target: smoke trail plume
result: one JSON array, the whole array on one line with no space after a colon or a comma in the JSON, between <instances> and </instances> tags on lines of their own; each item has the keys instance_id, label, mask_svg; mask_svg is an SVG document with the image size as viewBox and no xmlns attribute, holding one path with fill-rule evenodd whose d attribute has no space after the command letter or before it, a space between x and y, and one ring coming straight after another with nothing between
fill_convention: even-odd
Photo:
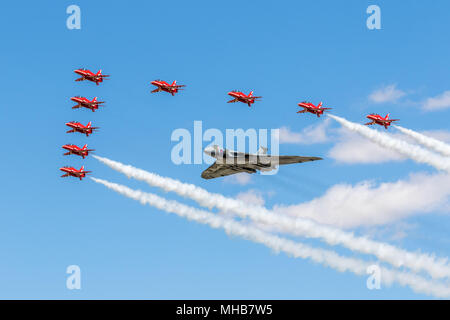
<instances>
[{"instance_id":1,"label":"smoke trail plume","mask_svg":"<svg viewBox=\"0 0 450 320\"><path fill-rule=\"evenodd\" d=\"M450 172L450 161L447 159L420 147L392 137L387 134L369 128L363 125L351 122L343 118L328 114L328 116L337 121L346 128L359 134L365 137L383 147L396 151L405 156L406 156L419 163L424 163L432 166L439 170Z\"/></svg>"},{"instance_id":2,"label":"smoke trail plume","mask_svg":"<svg viewBox=\"0 0 450 320\"><path fill-rule=\"evenodd\" d=\"M450 145L439 140L425 135L409 129L404 128L400 126L395 125L393 126L406 135L412 138L419 143L428 148L443 155L443 156L450 157Z\"/></svg>"},{"instance_id":3,"label":"smoke trail plume","mask_svg":"<svg viewBox=\"0 0 450 320\"><path fill-rule=\"evenodd\" d=\"M245 225L236 221L213 214L206 211L187 206L176 201L164 199L154 194L146 193L139 190L134 190L122 185L95 178L90 178L96 182L102 184L108 188L130 198L152 206L164 211L204 224L208 225L213 228L222 228L229 234L239 236L251 241L262 244L278 252L282 251L291 256L298 258L309 259L315 262L320 263L342 272L348 271L358 275L365 275L368 267L372 264L364 261L352 258L343 257L332 251L322 249L318 249L267 233L257 228ZM385 285L390 285L395 282L401 285L410 287L416 292L443 298L450 297L450 288L444 285L432 282L416 275L390 270L380 266L381 274L381 282Z\"/></svg>"},{"instance_id":4,"label":"smoke trail plume","mask_svg":"<svg viewBox=\"0 0 450 320\"><path fill-rule=\"evenodd\" d=\"M409 252L386 243L381 243L365 237L358 237L351 233L335 228L322 225L308 219L275 214L264 207L252 205L239 200L225 197L220 194L214 194L192 184L187 184L177 180L161 176L112 160L94 155L94 157L111 168L124 174L131 178L147 182L150 186L159 187L166 191L174 192L181 196L192 199L201 205L210 209L215 207L222 211L236 214L243 218L248 217L257 222L265 224L282 232L300 236L321 239L331 245L342 245L354 251L375 255L379 260L387 262L396 267L407 267L416 272L426 271L434 278L450 277L450 268L447 263L447 259L437 259L433 256L426 254Z\"/></svg>"}]
</instances>

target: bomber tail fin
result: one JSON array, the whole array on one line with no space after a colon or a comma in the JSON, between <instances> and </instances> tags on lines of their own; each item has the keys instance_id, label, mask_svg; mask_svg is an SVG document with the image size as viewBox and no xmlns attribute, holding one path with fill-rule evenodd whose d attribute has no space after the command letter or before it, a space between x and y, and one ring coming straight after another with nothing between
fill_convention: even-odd
<instances>
[{"instance_id":1,"label":"bomber tail fin","mask_svg":"<svg viewBox=\"0 0 450 320\"><path fill-rule=\"evenodd\" d=\"M260 146L260 147L257 152L258 155L266 155L268 150L268 148Z\"/></svg>"}]
</instances>

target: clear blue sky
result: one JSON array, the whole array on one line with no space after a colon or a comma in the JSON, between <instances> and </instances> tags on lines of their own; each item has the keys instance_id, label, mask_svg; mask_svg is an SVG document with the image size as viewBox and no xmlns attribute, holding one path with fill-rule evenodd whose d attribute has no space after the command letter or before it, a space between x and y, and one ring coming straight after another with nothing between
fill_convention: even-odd
<instances>
[{"instance_id":1,"label":"clear blue sky","mask_svg":"<svg viewBox=\"0 0 450 320\"><path fill-rule=\"evenodd\" d=\"M170 160L172 130L179 128L192 129L194 120L203 120L203 128L276 128L287 126L296 131L324 120L296 114L296 103L303 100L324 101L338 115L360 123L368 112L390 113L402 119L402 125L419 130L447 129L450 110L425 113L417 105L370 104L367 99L369 94L381 86L395 83L405 91L411 91L410 99L419 101L449 90L450 46L448 40L450 3L446 1L352 1L218 1L172 2L52 1L2 3L0 12L2 75L0 82L0 107L2 147L2 182L0 189L0 298L266 298L270 299L331 298L425 298L397 285L377 291L367 291L365 278L271 252L267 248L141 205L88 180L61 179L58 168L64 165L85 166L97 177L158 193L143 183L130 180L89 158L63 157L61 145L69 142L81 145L86 142L99 155L201 186L210 191L232 196L251 188L274 194L266 199L266 205L298 203L320 196L332 185L342 182L355 183L362 180L393 181L404 178L411 172L434 170L411 161L369 165L341 165L328 158L318 164L281 168L279 177L253 176L251 185L241 186L220 180L206 181L199 178L206 165L175 166ZM448 236L449 216L433 213L407 220L419 227L397 244L410 250L419 249L442 256L450 255ZM102 70L112 78L98 87L91 83L76 82L73 70L79 67ZM150 94L150 81L159 78L186 84L187 89L174 97L166 94ZM332 144L281 145L280 153L325 156ZM227 104L226 92L237 88L264 96L251 109L243 104ZM98 96L107 106L95 113L85 110L72 110L72 95ZM67 133L64 123L71 120L90 121L101 127L101 131L90 137ZM65 288L66 266L78 264L82 272L82 291L70 291ZM371 31L366 28L366 7L371 4L379 4L382 14L382 30ZM66 9L69 4L79 4L82 15L82 30L67 30ZM162 194L170 199L179 199L171 194ZM307 241L321 247L321 242Z\"/></svg>"}]
</instances>

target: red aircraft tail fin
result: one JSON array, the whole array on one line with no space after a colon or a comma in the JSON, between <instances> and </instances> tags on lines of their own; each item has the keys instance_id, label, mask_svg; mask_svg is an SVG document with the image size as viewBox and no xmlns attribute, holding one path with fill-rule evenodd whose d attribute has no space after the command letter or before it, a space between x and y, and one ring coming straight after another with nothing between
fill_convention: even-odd
<instances>
[{"instance_id":1,"label":"red aircraft tail fin","mask_svg":"<svg viewBox=\"0 0 450 320\"><path fill-rule=\"evenodd\" d=\"M385 120L388 120L390 116L390 114L388 113L385 118Z\"/></svg>"},{"instance_id":2,"label":"red aircraft tail fin","mask_svg":"<svg viewBox=\"0 0 450 320\"><path fill-rule=\"evenodd\" d=\"M177 80L174 80L172 84L172 86L175 86L177 82Z\"/></svg>"},{"instance_id":3,"label":"red aircraft tail fin","mask_svg":"<svg viewBox=\"0 0 450 320\"><path fill-rule=\"evenodd\" d=\"M249 97L253 96L253 92L252 90L249 94Z\"/></svg>"},{"instance_id":4,"label":"red aircraft tail fin","mask_svg":"<svg viewBox=\"0 0 450 320\"><path fill-rule=\"evenodd\" d=\"M80 169L80 171L84 171L84 164Z\"/></svg>"},{"instance_id":5,"label":"red aircraft tail fin","mask_svg":"<svg viewBox=\"0 0 450 320\"><path fill-rule=\"evenodd\" d=\"M101 75L102 74L102 70L100 69L97 73L97 75Z\"/></svg>"},{"instance_id":6,"label":"red aircraft tail fin","mask_svg":"<svg viewBox=\"0 0 450 320\"><path fill-rule=\"evenodd\" d=\"M322 107L323 103L321 101L318 105L319 108Z\"/></svg>"},{"instance_id":7,"label":"red aircraft tail fin","mask_svg":"<svg viewBox=\"0 0 450 320\"><path fill-rule=\"evenodd\" d=\"M94 97L92 101L93 102L97 102L97 97Z\"/></svg>"},{"instance_id":8,"label":"red aircraft tail fin","mask_svg":"<svg viewBox=\"0 0 450 320\"><path fill-rule=\"evenodd\" d=\"M89 122L88 122L87 126L88 128L91 127L92 123L91 121Z\"/></svg>"},{"instance_id":9,"label":"red aircraft tail fin","mask_svg":"<svg viewBox=\"0 0 450 320\"><path fill-rule=\"evenodd\" d=\"M87 149L87 144L85 144L82 149L84 150Z\"/></svg>"}]
</instances>

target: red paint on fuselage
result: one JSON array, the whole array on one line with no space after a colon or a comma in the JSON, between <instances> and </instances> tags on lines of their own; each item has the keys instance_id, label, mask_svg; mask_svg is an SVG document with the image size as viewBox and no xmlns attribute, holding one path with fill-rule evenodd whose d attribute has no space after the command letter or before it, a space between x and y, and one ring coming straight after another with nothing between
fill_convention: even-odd
<instances>
[{"instance_id":1,"label":"red paint on fuselage","mask_svg":"<svg viewBox=\"0 0 450 320\"><path fill-rule=\"evenodd\" d=\"M95 82L98 86L99 84L99 83L103 82L104 78L109 77L109 75L104 75L102 74L102 70L100 70L96 73L95 74L89 70L81 68L82 69L78 69L74 70L75 73L81 76L82 77L75 80L76 81L82 81L87 80L93 82Z\"/></svg>"},{"instance_id":2,"label":"red paint on fuselage","mask_svg":"<svg viewBox=\"0 0 450 320\"><path fill-rule=\"evenodd\" d=\"M364 125L371 125L375 124L383 126L384 126L386 130L392 123L392 122L399 121L399 119L390 119L389 117L390 115L388 114L384 117L378 114L369 114L366 118L372 121Z\"/></svg>"},{"instance_id":3,"label":"red paint on fuselage","mask_svg":"<svg viewBox=\"0 0 450 320\"><path fill-rule=\"evenodd\" d=\"M89 173L92 171L86 171L84 170L84 166L83 166L78 170L72 167L62 167L59 169L65 173L60 177L66 177L70 176L78 178L81 180L83 180L81 179L87 176L85 175Z\"/></svg>"},{"instance_id":4,"label":"red paint on fuselage","mask_svg":"<svg viewBox=\"0 0 450 320\"><path fill-rule=\"evenodd\" d=\"M69 98L74 102L78 104L74 106L73 105L72 109L77 109L83 107L89 109L93 112L99 108L99 104L100 105L104 103L104 101L97 101L97 97L95 97L91 100L88 99L84 97L78 96L77 96Z\"/></svg>"},{"instance_id":5,"label":"red paint on fuselage","mask_svg":"<svg viewBox=\"0 0 450 320\"><path fill-rule=\"evenodd\" d=\"M69 122L64 124L72 129L66 132L68 133L77 132L84 134L86 134L87 137L100 127L92 127L92 125L90 121L87 125L84 125L78 122Z\"/></svg>"},{"instance_id":6,"label":"red paint on fuselage","mask_svg":"<svg viewBox=\"0 0 450 320\"><path fill-rule=\"evenodd\" d=\"M61 147L69 152L63 154L66 155L70 155L72 154L80 156L84 159L84 158L90 154L88 153L95 150L91 149L87 149L87 145L85 145L81 148L75 145L71 144L66 144Z\"/></svg>"},{"instance_id":7,"label":"red paint on fuselage","mask_svg":"<svg viewBox=\"0 0 450 320\"><path fill-rule=\"evenodd\" d=\"M232 100L228 101L228 103L232 103L239 102L245 103L250 107L258 99L263 98L260 96L253 96L253 91L252 91L247 95L242 92L238 91L231 91L226 94L234 98Z\"/></svg>"},{"instance_id":8,"label":"red paint on fuselage","mask_svg":"<svg viewBox=\"0 0 450 320\"><path fill-rule=\"evenodd\" d=\"M170 84L164 81L160 80L153 80L155 81L151 81L151 84L158 87L150 92L154 93L162 91L170 93L173 96L183 87L185 87L185 85L177 85L175 80Z\"/></svg>"},{"instance_id":9,"label":"red paint on fuselage","mask_svg":"<svg viewBox=\"0 0 450 320\"><path fill-rule=\"evenodd\" d=\"M300 102L302 103L298 103L298 106L304 108L296 113L304 113L306 112L311 113L317 115L317 117L319 117L327 110L333 109L331 108L326 108L322 107L322 102L320 102L317 106L310 102Z\"/></svg>"}]
</instances>

